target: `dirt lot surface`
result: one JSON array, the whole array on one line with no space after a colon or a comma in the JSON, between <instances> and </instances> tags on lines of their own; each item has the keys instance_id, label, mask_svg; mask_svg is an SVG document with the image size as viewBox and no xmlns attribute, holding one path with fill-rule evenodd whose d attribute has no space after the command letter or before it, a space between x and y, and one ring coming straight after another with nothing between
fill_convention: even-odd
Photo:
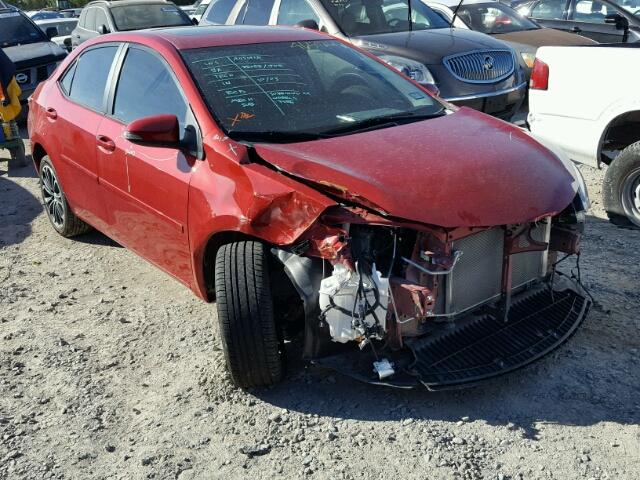
<instances>
[{"instance_id":1,"label":"dirt lot surface","mask_svg":"<svg viewBox=\"0 0 640 480\"><path fill-rule=\"evenodd\" d=\"M473 389L455 392L400 391L361 384L331 373L291 363L287 380L273 389L245 392L234 388L226 378L214 307L197 300L188 290L146 262L96 232L69 241L55 234L40 206L37 180L31 167L8 171L4 150L0 162L0 478L15 479L244 479L310 478L321 479L634 479L640 478L640 316L640 232L617 229L605 221L600 198L601 172L585 169L593 201L582 261L583 276L598 302L580 331L557 353L531 367Z\"/></svg>"}]
</instances>

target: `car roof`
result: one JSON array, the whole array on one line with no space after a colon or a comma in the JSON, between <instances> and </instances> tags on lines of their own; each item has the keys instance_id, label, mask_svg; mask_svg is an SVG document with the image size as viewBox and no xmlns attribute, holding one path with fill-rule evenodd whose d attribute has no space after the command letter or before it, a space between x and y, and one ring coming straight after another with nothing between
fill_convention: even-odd
<instances>
[{"instance_id":1,"label":"car roof","mask_svg":"<svg viewBox=\"0 0 640 480\"><path fill-rule=\"evenodd\" d=\"M176 49L181 50L218 46L292 41L335 40L327 35L316 31L301 28L281 26L256 26L217 25L213 26L192 26L161 28L139 31L116 33L105 36L100 36L105 42L124 41L150 44L163 40L173 45Z\"/></svg>"}]
</instances>

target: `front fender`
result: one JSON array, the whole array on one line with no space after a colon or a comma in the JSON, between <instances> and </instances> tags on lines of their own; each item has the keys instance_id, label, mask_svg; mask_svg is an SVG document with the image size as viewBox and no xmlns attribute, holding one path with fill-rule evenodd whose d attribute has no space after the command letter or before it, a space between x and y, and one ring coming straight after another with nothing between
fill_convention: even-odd
<instances>
[{"instance_id":1,"label":"front fender","mask_svg":"<svg viewBox=\"0 0 640 480\"><path fill-rule=\"evenodd\" d=\"M213 237L223 232L235 233L257 239L269 244L283 246L292 244L309 228L328 207L337 204L333 200L309 187L265 166L252 163L243 165L209 149L207 153L208 161L201 162L192 173L189 197L189 238L194 274L193 290L195 294L207 301L207 283L205 279L205 256L209 243Z\"/></svg>"}]
</instances>

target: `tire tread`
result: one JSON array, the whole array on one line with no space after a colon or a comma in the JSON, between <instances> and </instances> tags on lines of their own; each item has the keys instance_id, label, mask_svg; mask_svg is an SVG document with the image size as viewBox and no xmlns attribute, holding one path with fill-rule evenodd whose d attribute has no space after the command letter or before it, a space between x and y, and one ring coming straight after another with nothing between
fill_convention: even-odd
<instances>
[{"instance_id":1,"label":"tire tread","mask_svg":"<svg viewBox=\"0 0 640 480\"><path fill-rule=\"evenodd\" d=\"M216 256L215 270L218 317L227 366L234 382L240 387L247 388L272 385L281 380L283 372L281 345L274 319L265 248L263 244L253 241L241 241L223 245Z\"/></svg>"}]
</instances>

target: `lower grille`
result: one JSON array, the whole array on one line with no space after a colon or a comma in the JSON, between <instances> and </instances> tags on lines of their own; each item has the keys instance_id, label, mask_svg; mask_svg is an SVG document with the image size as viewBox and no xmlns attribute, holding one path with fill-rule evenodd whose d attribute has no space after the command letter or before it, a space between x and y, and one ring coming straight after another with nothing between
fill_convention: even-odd
<instances>
[{"instance_id":1,"label":"lower grille","mask_svg":"<svg viewBox=\"0 0 640 480\"><path fill-rule=\"evenodd\" d=\"M506 322L497 314L489 314L461 321L459 329L408 343L416 359L409 368L427 388L435 390L460 386L503 374L526 365L545 355L562 344L573 334L586 315L591 304L589 300L573 290L551 293L546 288L513 304Z\"/></svg>"}]
</instances>

